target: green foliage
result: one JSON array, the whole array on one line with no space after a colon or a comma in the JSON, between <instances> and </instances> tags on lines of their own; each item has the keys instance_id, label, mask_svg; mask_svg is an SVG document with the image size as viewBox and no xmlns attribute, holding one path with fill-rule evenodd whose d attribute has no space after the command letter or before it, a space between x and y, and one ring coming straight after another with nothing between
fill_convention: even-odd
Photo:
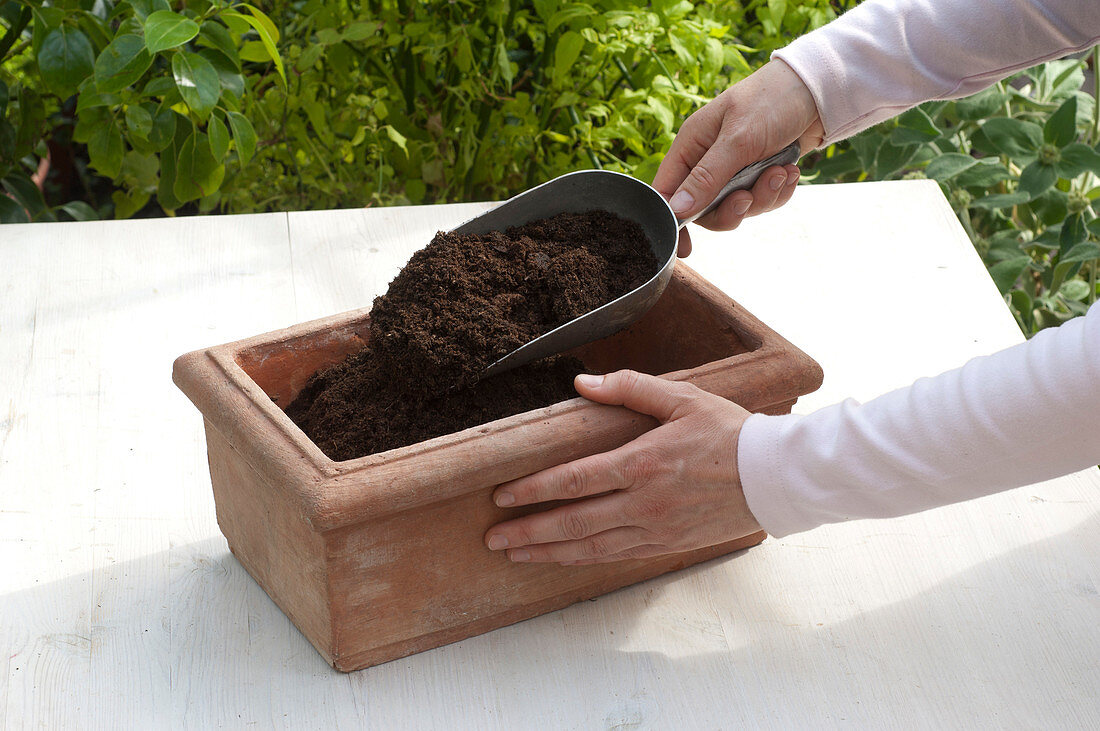
<instances>
[{"instance_id":1,"label":"green foliage","mask_svg":"<svg viewBox=\"0 0 1100 731\"><path fill-rule=\"evenodd\" d=\"M63 0L43 3L36 0L0 0L0 59L0 184L10 197L0 197L0 222L95 218L106 212L124 218L140 210L153 197L169 213L192 201L202 210L213 210L230 167L238 172L256 152L257 136L245 109L271 88L285 89L285 75L276 47L278 32L269 17L253 5L212 0L190 0L174 11L166 0ZM84 143L86 157L77 160L76 171L91 181L87 168L111 182L109 199L97 202L98 211L84 201L64 200L49 206L34 176L43 158L75 143ZM252 49L247 62L242 61L242 52Z\"/></svg>"},{"instance_id":2,"label":"green foliage","mask_svg":"<svg viewBox=\"0 0 1100 731\"><path fill-rule=\"evenodd\" d=\"M796 35L827 21L855 0L652 1L531 2L278 0L259 6L221 0L0 0L0 179L23 196L0 202L0 220L72 218L71 209L47 204L30 179L47 150L80 142L77 170L86 178L84 199L105 216L128 217L152 201L168 212L281 210L501 198L572 169L599 166L650 179L681 120ZM96 182L108 195L95 196Z\"/></svg>"},{"instance_id":3,"label":"green foliage","mask_svg":"<svg viewBox=\"0 0 1100 731\"><path fill-rule=\"evenodd\" d=\"M1081 314L1100 296L1100 224L1095 204L1100 195L1100 117L1095 94L1085 91L1085 60L1061 60L1032 69L966 99L928 103L824 152L807 171L808 177L822 182L925 177L938 181L1025 333L1029 335Z\"/></svg>"}]
</instances>

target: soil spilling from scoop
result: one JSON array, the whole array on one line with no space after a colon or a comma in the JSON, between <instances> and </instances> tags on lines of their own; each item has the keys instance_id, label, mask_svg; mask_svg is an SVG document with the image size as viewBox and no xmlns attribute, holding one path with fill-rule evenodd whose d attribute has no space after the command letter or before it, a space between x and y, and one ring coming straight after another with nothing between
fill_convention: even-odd
<instances>
[{"instance_id":1,"label":"soil spilling from scoop","mask_svg":"<svg viewBox=\"0 0 1100 731\"><path fill-rule=\"evenodd\" d=\"M484 380L479 377L489 365L526 342L641 285L658 271L659 265L640 226L605 211L562 214L498 232L476 235L439 232L427 247L417 252L372 306L368 347L335 366L315 375L285 412L332 460L346 460L410 444L575 397L571 380L585 367L576 359L554 356Z\"/></svg>"}]
</instances>

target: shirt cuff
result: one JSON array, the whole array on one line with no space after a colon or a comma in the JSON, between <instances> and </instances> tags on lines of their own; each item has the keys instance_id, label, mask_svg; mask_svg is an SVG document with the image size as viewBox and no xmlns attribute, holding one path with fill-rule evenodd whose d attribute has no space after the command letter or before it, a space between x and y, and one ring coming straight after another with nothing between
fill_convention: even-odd
<instances>
[{"instance_id":1,"label":"shirt cuff","mask_svg":"<svg viewBox=\"0 0 1100 731\"><path fill-rule=\"evenodd\" d=\"M803 417L799 415L775 415L753 414L744 422L738 439L737 454L738 470L743 492L751 513L766 532L777 538L815 528L819 525L801 514L792 501L789 486L790 477L779 448L784 434L794 427Z\"/></svg>"}]
</instances>

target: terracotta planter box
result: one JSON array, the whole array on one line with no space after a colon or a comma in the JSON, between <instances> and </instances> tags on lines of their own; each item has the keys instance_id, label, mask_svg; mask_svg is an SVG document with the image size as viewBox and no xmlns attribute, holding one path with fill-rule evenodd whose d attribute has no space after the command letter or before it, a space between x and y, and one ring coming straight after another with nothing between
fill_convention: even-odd
<instances>
[{"instance_id":1,"label":"terracotta planter box","mask_svg":"<svg viewBox=\"0 0 1100 731\"><path fill-rule=\"evenodd\" d=\"M344 462L330 461L281 411L317 369L337 362L365 345L369 313L363 309L185 355L175 361L173 378L203 414L218 521L233 553L332 666L343 671L359 669L472 636L758 543L762 533L702 550L660 558L578 567L513 563L482 545L489 526L520 512L495 507L489 496L495 485L562 462L619 446L656 425L654 421L625 410L575 399L399 449ZM823 375L817 364L683 264L678 264L667 290L654 308L629 330L573 351L591 370L608 371L624 367L689 381L759 412L787 413L798 397L819 387Z\"/></svg>"}]
</instances>

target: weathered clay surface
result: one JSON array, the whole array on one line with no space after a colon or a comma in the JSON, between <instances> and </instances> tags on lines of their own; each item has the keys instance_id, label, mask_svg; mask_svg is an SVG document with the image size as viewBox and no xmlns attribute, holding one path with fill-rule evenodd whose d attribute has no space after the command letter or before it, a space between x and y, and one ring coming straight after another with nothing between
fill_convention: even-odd
<instances>
[{"instance_id":1,"label":"weathered clay surface","mask_svg":"<svg viewBox=\"0 0 1100 731\"><path fill-rule=\"evenodd\" d=\"M489 497L496 484L566 461L619 446L654 426L653 420L623 409L576 399L395 450L343 462L330 461L282 412L313 372L363 347L369 332L368 312L362 309L179 357L173 378L205 417L211 472L219 523L234 554L326 659L339 670L355 670L452 642L758 543L762 533L698 551L658 558L580 567L516 564L485 548L481 538L489 526L520 512L496 508ZM798 397L820 386L820 366L684 265L680 264L659 303L632 328L573 352L594 371L630 368L694 383L756 412L785 413Z\"/></svg>"}]
</instances>

